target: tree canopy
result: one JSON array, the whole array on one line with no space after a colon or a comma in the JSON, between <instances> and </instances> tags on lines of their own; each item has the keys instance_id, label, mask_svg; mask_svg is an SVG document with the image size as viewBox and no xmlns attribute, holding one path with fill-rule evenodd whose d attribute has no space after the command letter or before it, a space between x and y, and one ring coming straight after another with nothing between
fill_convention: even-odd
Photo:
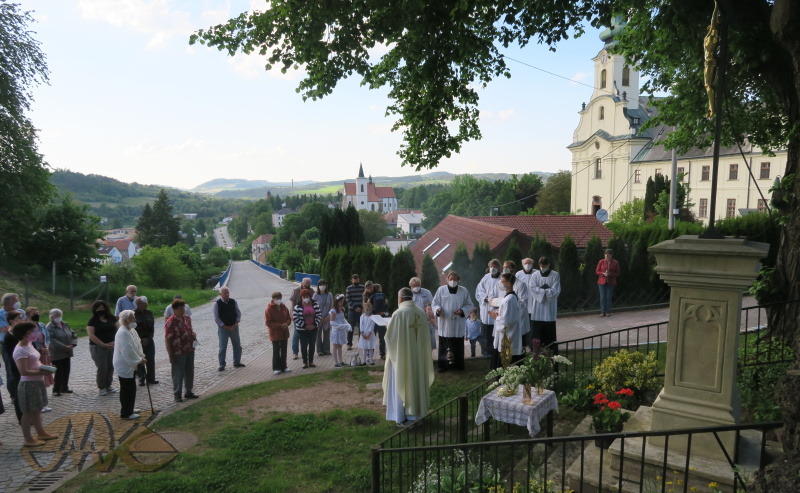
<instances>
[{"instance_id":1,"label":"tree canopy","mask_svg":"<svg viewBox=\"0 0 800 493\"><path fill-rule=\"evenodd\" d=\"M179 219L173 217L173 209L168 194L163 188L151 207L149 203L145 205L143 212L136 226L137 231L136 240L140 245L157 247L166 246L172 246L181 241L180 228L180 223Z\"/></svg>"}]
</instances>

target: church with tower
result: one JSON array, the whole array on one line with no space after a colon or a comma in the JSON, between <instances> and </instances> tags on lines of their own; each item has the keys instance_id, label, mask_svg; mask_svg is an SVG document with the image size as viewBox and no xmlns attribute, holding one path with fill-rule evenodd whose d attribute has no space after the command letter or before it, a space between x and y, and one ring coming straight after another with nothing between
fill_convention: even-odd
<instances>
[{"instance_id":1,"label":"church with tower","mask_svg":"<svg viewBox=\"0 0 800 493\"><path fill-rule=\"evenodd\" d=\"M639 94L639 73L621 55L608 53L624 24L620 22L599 34L604 47L594 58L594 90L588 103L584 103L579 112L580 121L568 148L572 154L571 212L578 214L594 214L602 208L612 214L624 203L644 198L648 178L661 174L673 181L672 153L658 143L674 128L662 125L642 131L642 126L656 113L648 98ZM760 149L746 142L741 151L738 147L720 149L717 185L716 219L732 217L766 209L770 188L786 165L787 155L785 150L777 152L775 156L764 155ZM689 185L688 203L697 220L707 223L710 210L712 157L713 148L693 149L677 156L677 175L680 183Z\"/></svg>"},{"instance_id":2,"label":"church with tower","mask_svg":"<svg viewBox=\"0 0 800 493\"><path fill-rule=\"evenodd\" d=\"M384 214L398 210L397 198L392 187L378 187L373 183L371 175L367 178L364 176L363 165L360 165L358 176L354 182L345 182L342 206L345 209L351 205L357 210L377 211Z\"/></svg>"}]
</instances>

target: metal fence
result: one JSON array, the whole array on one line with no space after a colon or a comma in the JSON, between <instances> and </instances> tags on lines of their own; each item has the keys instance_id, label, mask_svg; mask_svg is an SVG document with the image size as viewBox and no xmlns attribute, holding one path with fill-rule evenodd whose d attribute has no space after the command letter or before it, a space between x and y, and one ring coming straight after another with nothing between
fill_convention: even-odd
<instances>
[{"instance_id":1,"label":"metal fence","mask_svg":"<svg viewBox=\"0 0 800 493\"><path fill-rule=\"evenodd\" d=\"M434 456L433 451L457 450L465 444L482 444L486 447L498 447L497 443L512 442L512 453L514 440L528 438L526 429L491 420L478 427L473 420L481 399L487 392L492 381L487 380L467 392L431 411L413 426L401 430L373 447L373 491L452 491L436 489L415 489L412 484ZM664 361L668 322L659 322L556 343L560 353L573 361L573 365L560 367L557 381L575 383L581 371L588 371L607 357L622 349L645 352L654 351L658 361ZM776 364L792 360L792 352L766 337L768 310L774 304L744 308L742 315L739 366ZM566 437L541 441L522 440L533 444L582 442L592 439L588 437ZM385 450L417 451L421 454L405 456L401 453L383 456ZM394 484L392 479L405 481L406 489L386 489L386 485ZM740 428L764 430L778 427L777 423ZM618 434L628 437L647 437L651 434ZM402 474L395 468L406 469L405 477L394 477ZM663 437L677 432L664 432ZM662 366L657 376L663 376ZM685 433L697 434L697 429ZM376 453L381 457L376 465ZM540 491L524 489L519 491ZM650 489L646 491L667 491Z\"/></svg>"},{"instance_id":2,"label":"metal fence","mask_svg":"<svg viewBox=\"0 0 800 493\"><path fill-rule=\"evenodd\" d=\"M608 450L596 445L597 435L591 435L391 448L374 445L371 451L372 493L422 493L463 491L476 492L521 492L541 493L575 491L683 492L708 490L709 481L723 484L723 491L745 491L746 477L769 463L777 451L767 448L767 432L782 425L779 421L760 424L724 426L679 430L604 434L604 438L616 440ZM693 453L693 445L699 440L718 444L723 463L727 462L728 469L709 471L708 459ZM732 441L736 445L731 449L724 444ZM659 446L651 442L654 438L659 440Z\"/></svg>"}]
</instances>

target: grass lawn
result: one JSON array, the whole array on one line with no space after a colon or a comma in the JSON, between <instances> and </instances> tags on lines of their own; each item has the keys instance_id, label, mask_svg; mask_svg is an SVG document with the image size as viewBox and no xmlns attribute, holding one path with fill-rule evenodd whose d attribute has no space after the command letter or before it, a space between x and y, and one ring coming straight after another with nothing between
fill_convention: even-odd
<instances>
[{"instance_id":1,"label":"grass lawn","mask_svg":"<svg viewBox=\"0 0 800 493\"><path fill-rule=\"evenodd\" d=\"M381 382L382 375L369 375L376 368L365 367L300 376L257 384L212 396L156 421L152 427L156 432L165 430L190 432L198 436L199 442L160 471L147 473L134 471L119 462L111 472L101 474L90 467L59 490L70 492L192 492L196 491L331 492L369 491L370 482L370 447L398 431L394 423L385 421L383 406L363 406L364 397L371 396L380 403L381 392L366 390L366 383ZM316 401L304 402L307 412L259 412L254 401L269 402L269 396L275 395L275 399L288 398L283 392L325 384L341 385L342 392L352 393L352 406L315 413ZM431 394L433 408L481 383L487 371L487 360L467 358L467 372L437 373Z\"/></svg>"}]
</instances>

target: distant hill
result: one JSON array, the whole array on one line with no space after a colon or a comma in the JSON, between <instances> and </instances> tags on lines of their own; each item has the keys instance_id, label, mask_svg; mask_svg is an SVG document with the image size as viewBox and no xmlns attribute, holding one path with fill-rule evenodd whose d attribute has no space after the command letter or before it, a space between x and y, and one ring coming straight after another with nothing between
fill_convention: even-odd
<instances>
[{"instance_id":1,"label":"distant hill","mask_svg":"<svg viewBox=\"0 0 800 493\"><path fill-rule=\"evenodd\" d=\"M228 179L215 179L204 183L192 189L192 192L209 194L222 198L256 199L265 197L268 191L273 195L287 196L294 191L295 194L334 194L342 189L344 181L354 181L354 176L343 179L325 182L303 181L296 181L292 190L291 182L270 182L262 180ZM380 186L388 186L402 188L410 188L419 185L437 183L447 183L453 180L457 175L443 170L434 172L398 177L372 177L374 183ZM486 179L491 181L502 180L510 180L511 174L505 173L483 173L471 175L478 179ZM534 172L542 177L545 181L552 173Z\"/></svg>"},{"instance_id":2,"label":"distant hill","mask_svg":"<svg viewBox=\"0 0 800 493\"><path fill-rule=\"evenodd\" d=\"M126 202L125 198L144 197L149 197L154 199L163 187L172 194L192 195L187 192L172 188L155 185L144 185L136 183L127 183L105 176L94 174L86 175L68 170L58 169L51 174L50 182L60 190L71 192L75 199L87 203L99 203L120 204Z\"/></svg>"}]
</instances>

